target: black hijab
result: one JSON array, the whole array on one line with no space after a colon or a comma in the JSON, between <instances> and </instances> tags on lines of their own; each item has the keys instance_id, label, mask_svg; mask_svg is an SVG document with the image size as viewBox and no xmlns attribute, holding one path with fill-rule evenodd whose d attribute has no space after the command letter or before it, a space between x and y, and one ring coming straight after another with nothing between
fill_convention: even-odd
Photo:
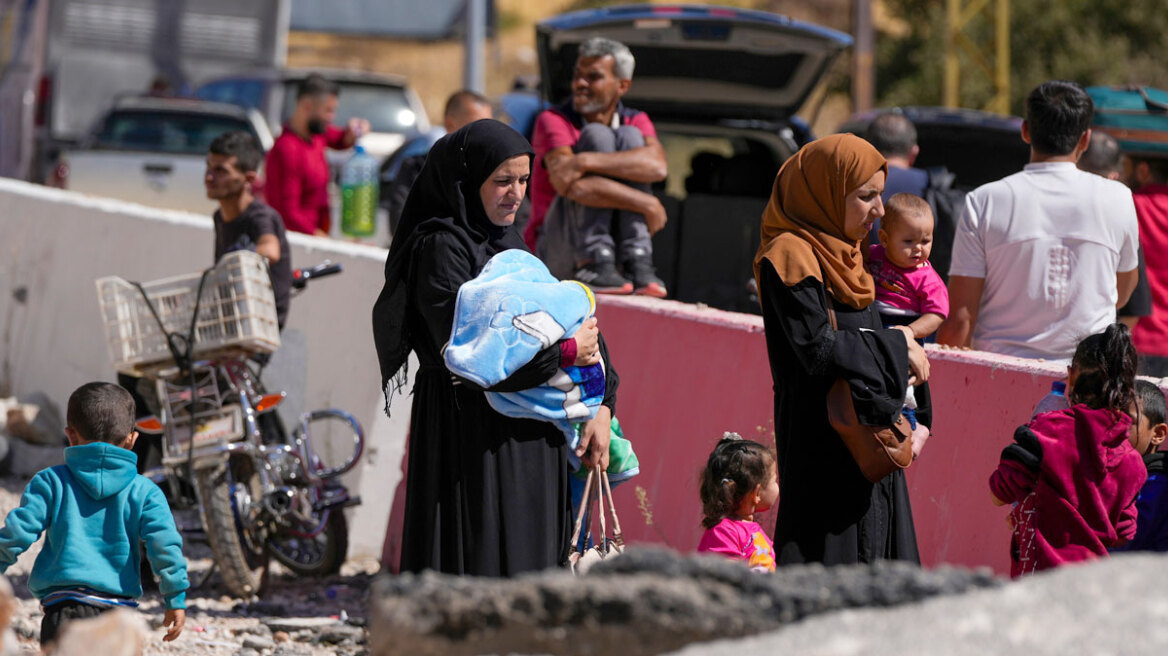
<instances>
[{"instance_id":1,"label":"black hijab","mask_svg":"<svg viewBox=\"0 0 1168 656\"><path fill-rule=\"evenodd\" d=\"M457 238L473 259L473 270L476 274L494 254L509 249L526 249L523 239L509 226L501 227L490 223L480 198L479 189L501 163L522 153L534 158L532 146L522 135L499 121L483 118L439 139L429 152L424 165L409 193L386 262L384 287L373 309L373 329L388 414L391 396L406 383L408 355L413 348L406 318L410 264L414 248L420 239L436 232L446 232Z\"/></svg>"}]
</instances>

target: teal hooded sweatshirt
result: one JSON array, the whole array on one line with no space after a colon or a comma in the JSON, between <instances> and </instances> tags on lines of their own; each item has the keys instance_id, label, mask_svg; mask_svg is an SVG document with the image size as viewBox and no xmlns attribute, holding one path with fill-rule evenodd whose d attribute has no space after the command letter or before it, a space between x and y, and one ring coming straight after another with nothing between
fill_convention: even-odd
<instances>
[{"instance_id":1,"label":"teal hooded sweatshirt","mask_svg":"<svg viewBox=\"0 0 1168 656\"><path fill-rule=\"evenodd\" d=\"M19 507L9 513L0 532L0 573L5 571L45 532L45 543L34 564L28 583L29 590L38 598L59 590L86 587L101 593L132 598L142 596L139 542L144 542L148 560L160 579L160 588L167 609L185 608L185 593L189 586L181 539L163 491L149 479L136 473L137 457L131 450L99 442L65 448L65 464L42 470L36 474L25 489Z\"/></svg>"}]
</instances>

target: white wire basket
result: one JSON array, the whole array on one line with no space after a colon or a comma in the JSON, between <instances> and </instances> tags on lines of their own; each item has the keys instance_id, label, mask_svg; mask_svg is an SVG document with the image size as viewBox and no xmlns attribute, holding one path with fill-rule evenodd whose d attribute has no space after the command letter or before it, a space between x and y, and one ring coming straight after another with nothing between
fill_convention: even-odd
<instances>
[{"instance_id":1,"label":"white wire basket","mask_svg":"<svg viewBox=\"0 0 1168 656\"><path fill-rule=\"evenodd\" d=\"M134 371L173 364L174 360L167 342L167 334L178 335L176 342L181 353L185 348L185 340L191 332L191 321L202 276L201 272L141 284L146 296L132 283L119 277L106 277L96 281L97 293L111 359L118 371ZM266 262L263 257L249 251L237 251L225 255L207 275L198 304L198 318L195 324L191 356L207 359L218 353L241 352L248 354L273 352L280 347L280 336L274 296Z\"/></svg>"}]
</instances>

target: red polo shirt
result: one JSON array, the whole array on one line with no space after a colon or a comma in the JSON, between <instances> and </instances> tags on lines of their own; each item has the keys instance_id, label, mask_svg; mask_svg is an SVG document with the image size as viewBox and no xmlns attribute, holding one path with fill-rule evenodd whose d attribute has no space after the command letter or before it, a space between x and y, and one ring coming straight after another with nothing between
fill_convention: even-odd
<instances>
[{"instance_id":1,"label":"red polo shirt","mask_svg":"<svg viewBox=\"0 0 1168 656\"><path fill-rule=\"evenodd\" d=\"M324 134L305 139L286 125L266 157L264 194L266 202L280 214L288 230L312 234L318 229L328 232L331 224L328 193L329 167L325 157L325 148L342 149L345 145L347 131L329 125Z\"/></svg>"},{"instance_id":2,"label":"red polo shirt","mask_svg":"<svg viewBox=\"0 0 1168 656\"><path fill-rule=\"evenodd\" d=\"M584 122L572 109L569 102L564 106L543 111L536 119L532 141L535 157L530 181L531 213L524 237L529 248L534 251L547 212L556 195L547 170L543 163L544 156L550 151L560 147L574 147L579 141ZM639 129L646 140L657 137L654 124L644 112L628 109L620 104L616 115L622 125L630 125Z\"/></svg>"}]
</instances>

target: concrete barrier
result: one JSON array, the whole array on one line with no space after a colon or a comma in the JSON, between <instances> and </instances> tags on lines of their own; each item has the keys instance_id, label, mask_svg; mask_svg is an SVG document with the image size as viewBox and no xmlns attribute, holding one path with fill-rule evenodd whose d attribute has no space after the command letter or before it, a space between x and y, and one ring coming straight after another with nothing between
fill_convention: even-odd
<instances>
[{"instance_id":1,"label":"concrete barrier","mask_svg":"<svg viewBox=\"0 0 1168 656\"><path fill-rule=\"evenodd\" d=\"M94 280L112 274L140 282L198 271L210 265L214 248L210 217L156 209L37 186L0 178L0 386L17 395L42 390L63 407L72 389L89 380L114 380L98 311ZM367 431L367 450L362 463L345 479L364 499L364 504L350 511L350 556L380 558L387 526L389 504L401 474L401 463L409 417L408 403L399 404L392 420L383 415L379 372L372 340L371 309L383 282L385 250L289 233L293 264L304 267L327 259L344 264L345 274L318 282L293 301L286 330L286 344L306 343L305 351L280 366L298 391L288 403L306 408L339 407L354 413Z\"/></svg>"},{"instance_id":2,"label":"concrete barrier","mask_svg":"<svg viewBox=\"0 0 1168 656\"><path fill-rule=\"evenodd\" d=\"M701 533L697 477L713 444L728 429L768 444L774 441L772 386L761 318L654 299L601 297L598 316L622 381L617 414L641 459L642 475L615 491L625 536L631 542L664 543L682 551L694 550ZM199 270L208 264L213 250L208 217L153 209L0 179L0 389L19 394L42 390L63 405L70 391L83 381L113 378L99 321L93 279L111 274L142 281ZM1058 365L980 353L931 349L935 437L908 474L919 543L925 564L987 565L1002 573L1008 572L1006 512L990 504L987 481L1000 452L1063 370ZM294 262L301 266L327 259L344 263L346 274L320 283L293 302L287 331L305 342L308 356L289 365L304 378L303 407L337 406L354 412L367 429L369 445L363 464L347 478L365 500L351 515L353 556L381 556L394 569L400 542L402 464L409 418L409 396L397 399L392 420L384 416L369 313L383 280L384 250L290 234ZM760 521L773 528L773 512Z\"/></svg>"},{"instance_id":3,"label":"concrete barrier","mask_svg":"<svg viewBox=\"0 0 1168 656\"><path fill-rule=\"evenodd\" d=\"M640 458L643 474L615 492L626 540L664 542L682 551L694 550L701 534L697 476L714 444L726 430L772 445L774 440L772 383L761 318L672 302L647 299L602 297L597 316L621 379L617 413ZM987 482L1003 447L1011 441L1016 426L1027 421L1035 404L1065 370L1058 365L975 352L960 352L930 348L935 425L934 436L907 475L922 558L926 565L945 563L991 567L999 573L1008 573L1008 530L1004 511L991 504ZM760 521L769 531L774 525L773 510Z\"/></svg>"}]
</instances>

